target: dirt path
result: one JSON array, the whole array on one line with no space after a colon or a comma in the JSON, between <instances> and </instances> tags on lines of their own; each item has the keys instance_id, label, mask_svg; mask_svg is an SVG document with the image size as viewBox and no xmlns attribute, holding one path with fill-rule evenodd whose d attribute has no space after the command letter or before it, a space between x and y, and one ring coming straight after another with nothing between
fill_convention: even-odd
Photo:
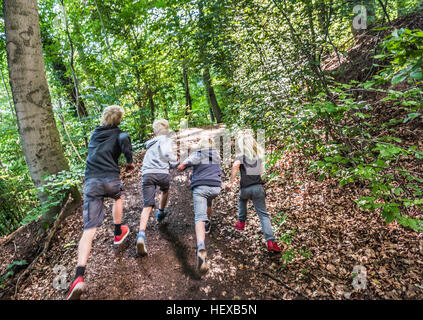
<instances>
[{"instance_id":1,"label":"dirt path","mask_svg":"<svg viewBox=\"0 0 423 320\"><path fill-rule=\"evenodd\" d=\"M170 213L159 226L155 221L154 213L151 215L146 234L149 253L145 258L136 256L135 244L142 204L141 179L141 169L144 152L136 155L137 168L132 174L124 177L124 223L129 225L131 232L126 241L117 249L113 245L112 201L105 200L105 219L102 227L98 229L89 261L85 279L88 285L88 289L81 299L262 299L281 298L266 291L266 284L274 285L273 281L254 268L250 269L243 253L243 244L232 240L237 231L233 229L233 235L228 237L222 227L222 217L230 213L218 208L214 212L211 231L206 240L210 265L209 273L202 276L196 271L194 217L191 191L187 185L189 171L181 173L171 169L171 184L168 207ZM65 223L55 244L45 261L40 261L43 273L38 272L26 281L26 285L17 298L22 299L63 299L66 290L58 291L52 288L53 279L59 275L51 271L56 265L63 265L68 273L68 282L73 275L77 252L77 244L82 232L82 219L79 212ZM180 136L184 143L191 139L196 139L203 129L188 129ZM269 254L267 261L262 261L263 266L270 265L276 257ZM231 208L231 212L236 218L236 211ZM155 199L158 201L158 191Z\"/></svg>"}]
</instances>

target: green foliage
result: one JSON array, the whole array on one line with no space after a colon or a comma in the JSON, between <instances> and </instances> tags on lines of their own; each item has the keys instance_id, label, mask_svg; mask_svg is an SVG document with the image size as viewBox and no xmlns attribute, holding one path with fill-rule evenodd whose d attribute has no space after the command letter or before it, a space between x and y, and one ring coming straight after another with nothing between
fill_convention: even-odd
<instances>
[{"instance_id":1,"label":"green foliage","mask_svg":"<svg viewBox=\"0 0 423 320\"><path fill-rule=\"evenodd\" d=\"M16 121L11 113L0 109L2 123L0 127L0 148L1 152L0 169L0 236L6 235L18 227L21 221L25 216L27 211L37 203L37 199L36 195L23 154L16 125Z\"/></svg>"},{"instance_id":2,"label":"green foliage","mask_svg":"<svg viewBox=\"0 0 423 320\"><path fill-rule=\"evenodd\" d=\"M4 289L6 279L11 277L14 275L16 267L23 266L29 264L25 261L27 260L18 260L13 262L6 267L6 272L2 275L0 277L0 288L2 288Z\"/></svg>"},{"instance_id":3,"label":"green foliage","mask_svg":"<svg viewBox=\"0 0 423 320\"><path fill-rule=\"evenodd\" d=\"M397 84L407 79L411 81L419 81L423 80L423 30L411 30L402 28L398 30L396 29L392 32L391 36L386 39L383 45L383 48L386 53L377 55L375 58L388 60L390 64L380 73L384 80L390 79L393 85Z\"/></svg>"},{"instance_id":4,"label":"green foliage","mask_svg":"<svg viewBox=\"0 0 423 320\"><path fill-rule=\"evenodd\" d=\"M420 164L423 157L423 151L416 146L404 146L401 138L395 136L397 132L395 128L410 121L417 121L421 116L421 107L423 103L423 90L415 86L403 91L388 89L374 88L388 79L394 84L407 79L416 85L419 79L416 75L422 73L421 31L404 30L393 32L393 37L387 38L382 47L388 50L390 54L378 55L379 58L387 58L390 64L382 69L373 79L358 86L365 89L383 93L385 97L381 101L387 101L407 115L402 119L392 118L381 124L373 119L372 108L363 102L355 100L350 92L357 83L335 85L332 89L337 95L336 103L322 99L319 101L307 104L301 111L301 117L295 118L291 123L296 129L291 141L297 145L298 139L307 139L307 145L314 149L314 154L319 156L319 160L311 162L310 170L319 174L319 178L334 177L338 178L341 185L358 182L362 183L369 194L356 200L360 208L380 212L384 220L388 223L395 221L404 226L423 232L423 221L403 214L411 209L421 211L423 200L422 196L423 176L418 172L414 172L400 164L412 160ZM315 130L316 123L323 129ZM321 139L322 134L326 136L326 141ZM383 130L384 134L375 134Z\"/></svg>"},{"instance_id":5,"label":"green foliage","mask_svg":"<svg viewBox=\"0 0 423 320\"><path fill-rule=\"evenodd\" d=\"M28 211L26 216L21 222L21 224L26 224L38 219L39 216L48 211L51 207L55 207L61 204L65 199L67 193L72 187L76 187L80 189L84 174L84 170L81 166L80 168L75 167L68 171L62 171L57 174L44 177L45 183L42 187L36 190L43 193L48 193L48 197L44 204L39 204L32 209Z\"/></svg>"}]
</instances>

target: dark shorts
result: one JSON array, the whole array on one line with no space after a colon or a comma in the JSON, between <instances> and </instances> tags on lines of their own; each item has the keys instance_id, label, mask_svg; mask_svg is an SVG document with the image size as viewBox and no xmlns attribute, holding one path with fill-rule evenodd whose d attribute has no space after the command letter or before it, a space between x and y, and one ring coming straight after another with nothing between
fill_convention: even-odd
<instances>
[{"instance_id":1,"label":"dark shorts","mask_svg":"<svg viewBox=\"0 0 423 320\"><path fill-rule=\"evenodd\" d=\"M170 178L170 174L158 173L149 173L143 175L142 182L143 206L144 207L155 207L155 197L156 187L159 186L161 191L166 192L169 190Z\"/></svg>"},{"instance_id":2,"label":"dark shorts","mask_svg":"<svg viewBox=\"0 0 423 320\"><path fill-rule=\"evenodd\" d=\"M101 226L104 219L103 201L105 197L112 198L116 200L121 197L123 186L119 178L90 178L85 181L84 192L83 216L84 222L84 229L89 229Z\"/></svg>"}]
</instances>

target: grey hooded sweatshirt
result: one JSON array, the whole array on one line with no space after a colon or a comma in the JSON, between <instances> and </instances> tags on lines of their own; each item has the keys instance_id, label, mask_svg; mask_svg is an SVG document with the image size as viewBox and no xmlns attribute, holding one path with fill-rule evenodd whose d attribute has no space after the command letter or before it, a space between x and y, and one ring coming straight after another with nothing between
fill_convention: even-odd
<instances>
[{"instance_id":1,"label":"grey hooded sweatshirt","mask_svg":"<svg viewBox=\"0 0 423 320\"><path fill-rule=\"evenodd\" d=\"M159 135L149 140L144 144L147 149L143 162L142 170L142 174L159 173L169 174L169 169L176 167L178 165L177 158L173 150L173 140L169 137L165 135Z\"/></svg>"}]
</instances>

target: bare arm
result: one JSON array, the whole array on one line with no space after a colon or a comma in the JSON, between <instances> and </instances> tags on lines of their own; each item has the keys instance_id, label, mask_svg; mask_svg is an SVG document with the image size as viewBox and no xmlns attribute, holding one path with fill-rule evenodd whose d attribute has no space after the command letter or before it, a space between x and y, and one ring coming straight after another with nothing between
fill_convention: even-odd
<instances>
[{"instance_id":1,"label":"bare arm","mask_svg":"<svg viewBox=\"0 0 423 320\"><path fill-rule=\"evenodd\" d=\"M229 182L227 186L228 189L232 189L233 185L238 174L240 170L240 168L241 162L238 160L236 160L233 165L231 171L231 177Z\"/></svg>"}]
</instances>

